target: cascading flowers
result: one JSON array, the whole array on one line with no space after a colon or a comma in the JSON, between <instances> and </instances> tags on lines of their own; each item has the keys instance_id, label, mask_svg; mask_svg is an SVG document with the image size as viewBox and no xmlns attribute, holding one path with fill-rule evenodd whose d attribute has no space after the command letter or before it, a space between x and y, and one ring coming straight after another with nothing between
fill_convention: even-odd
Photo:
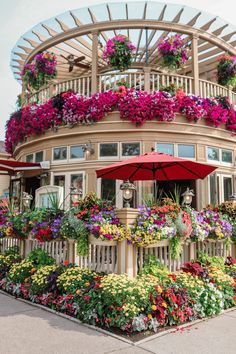
<instances>
[{"instance_id":1,"label":"cascading flowers","mask_svg":"<svg viewBox=\"0 0 236 354\"><path fill-rule=\"evenodd\" d=\"M186 48L184 37L183 39L181 35L177 34L164 38L161 38L158 44L158 52L162 59L163 65L171 69L178 69L184 65L188 58L188 53L187 46Z\"/></svg>"},{"instance_id":2,"label":"cascading flowers","mask_svg":"<svg viewBox=\"0 0 236 354\"><path fill-rule=\"evenodd\" d=\"M236 56L233 57L228 55L219 56L217 68L217 73L218 83L221 85L225 86L230 85L234 86L236 83Z\"/></svg>"},{"instance_id":3,"label":"cascading flowers","mask_svg":"<svg viewBox=\"0 0 236 354\"><path fill-rule=\"evenodd\" d=\"M56 68L57 63L56 58L54 54L47 52L43 52L45 53L40 53L35 56L33 62L24 66L21 73L21 77L23 81L27 88L37 90L48 83L51 79L55 78L57 73Z\"/></svg>"},{"instance_id":4,"label":"cascading flowers","mask_svg":"<svg viewBox=\"0 0 236 354\"><path fill-rule=\"evenodd\" d=\"M122 35L117 35L111 39L108 40L105 48L103 53L103 57L107 62L109 64L115 69L122 71L123 71L129 68L131 64L133 51L135 50L135 47L132 43L126 36Z\"/></svg>"}]
</instances>

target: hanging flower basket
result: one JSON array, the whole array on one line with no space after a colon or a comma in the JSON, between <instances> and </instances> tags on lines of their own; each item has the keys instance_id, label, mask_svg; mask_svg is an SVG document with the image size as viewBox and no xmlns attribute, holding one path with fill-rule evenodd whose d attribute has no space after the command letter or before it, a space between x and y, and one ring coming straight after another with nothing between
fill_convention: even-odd
<instances>
[{"instance_id":1,"label":"hanging flower basket","mask_svg":"<svg viewBox=\"0 0 236 354\"><path fill-rule=\"evenodd\" d=\"M56 56L48 52L37 54L34 58L33 62L29 64L25 64L21 73L22 80L28 89L38 90L43 86L47 84L51 79L55 78L57 73L56 68L57 63L56 60Z\"/></svg>"},{"instance_id":2,"label":"hanging flower basket","mask_svg":"<svg viewBox=\"0 0 236 354\"><path fill-rule=\"evenodd\" d=\"M227 55L222 55L224 56L219 57L218 61L217 70L217 75L218 83L221 85L226 86L230 86L228 85L234 86L236 83L236 56L232 57Z\"/></svg>"},{"instance_id":3,"label":"hanging flower basket","mask_svg":"<svg viewBox=\"0 0 236 354\"><path fill-rule=\"evenodd\" d=\"M127 37L123 35L117 35L111 39L108 40L105 48L103 54L103 60L104 58L111 67L117 70L123 71L129 68L131 65L133 51L135 50L135 47Z\"/></svg>"},{"instance_id":4,"label":"hanging flower basket","mask_svg":"<svg viewBox=\"0 0 236 354\"><path fill-rule=\"evenodd\" d=\"M161 57L162 61L164 67L175 70L180 68L184 65L188 58L188 50L185 44L185 40L179 34L175 34L175 35L169 37L163 38L161 38L159 43L158 44L158 52Z\"/></svg>"}]
</instances>

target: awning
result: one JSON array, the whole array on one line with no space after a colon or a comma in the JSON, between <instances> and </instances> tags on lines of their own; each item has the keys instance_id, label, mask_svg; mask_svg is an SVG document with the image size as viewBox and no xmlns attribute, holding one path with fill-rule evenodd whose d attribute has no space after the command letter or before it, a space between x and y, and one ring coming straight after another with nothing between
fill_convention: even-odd
<instances>
[{"instance_id":1,"label":"awning","mask_svg":"<svg viewBox=\"0 0 236 354\"><path fill-rule=\"evenodd\" d=\"M22 171L41 170L42 168L40 163L36 163L22 162L11 160L0 159L0 171L5 171L11 174Z\"/></svg>"}]
</instances>

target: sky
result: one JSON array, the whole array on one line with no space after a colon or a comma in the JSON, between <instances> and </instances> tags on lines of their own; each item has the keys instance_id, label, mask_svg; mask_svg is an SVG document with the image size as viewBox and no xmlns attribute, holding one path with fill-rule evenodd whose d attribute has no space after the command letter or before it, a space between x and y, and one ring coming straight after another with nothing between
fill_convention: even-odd
<instances>
[{"instance_id":1,"label":"sky","mask_svg":"<svg viewBox=\"0 0 236 354\"><path fill-rule=\"evenodd\" d=\"M14 78L9 65L10 61L11 50L21 35L26 32L35 25L49 18L57 15L66 11L82 7L94 5L106 2L119 2L119 0L112 0L108 1L104 0L19 0L0 0L0 49L1 47L0 56L0 140L4 138L5 123L9 116L15 109L15 103L17 96L21 90L20 84ZM236 10L236 0L180 0L164 1L160 0L159 3L172 3L186 5L193 7L218 16L235 26L236 26L235 16ZM134 2L137 0L127 0L127 2Z\"/></svg>"}]
</instances>

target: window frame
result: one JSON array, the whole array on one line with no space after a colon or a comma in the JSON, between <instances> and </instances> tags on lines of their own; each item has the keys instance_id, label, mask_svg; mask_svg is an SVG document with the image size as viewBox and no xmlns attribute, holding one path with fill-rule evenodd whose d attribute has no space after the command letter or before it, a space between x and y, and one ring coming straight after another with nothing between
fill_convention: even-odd
<instances>
[{"instance_id":1,"label":"window frame","mask_svg":"<svg viewBox=\"0 0 236 354\"><path fill-rule=\"evenodd\" d=\"M52 156L51 160L52 164L57 164L57 163L61 164L65 164L68 163L68 146L55 146L57 147L53 147L52 150ZM62 148L66 148L66 152L67 156L66 159L64 159L54 160L54 149L59 149Z\"/></svg>"},{"instance_id":2,"label":"window frame","mask_svg":"<svg viewBox=\"0 0 236 354\"><path fill-rule=\"evenodd\" d=\"M40 162L36 162L36 154L41 152L43 153L43 157L41 162L43 161L45 161L45 151L43 150L38 150L40 151L36 151L36 152L25 155L25 162L29 162L27 160L27 156L28 156L32 155L33 157L33 158L32 162L35 163L40 163Z\"/></svg>"},{"instance_id":3,"label":"window frame","mask_svg":"<svg viewBox=\"0 0 236 354\"><path fill-rule=\"evenodd\" d=\"M68 150L67 154L68 158L67 157L68 162L74 163L73 162L81 161L85 160L85 155L84 151L83 154L84 156L80 158L71 158L71 148L81 146L81 147L85 145L83 144L80 144L76 145L72 145L68 146Z\"/></svg>"},{"instance_id":4,"label":"window frame","mask_svg":"<svg viewBox=\"0 0 236 354\"><path fill-rule=\"evenodd\" d=\"M98 159L105 160L114 160L112 159L118 160L120 157L120 146L119 142L105 142L101 143L98 143ZM117 146L117 156L101 156L100 153L100 146L103 144L116 144Z\"/></svg>"},{"instance_id":5,"label":"window frame","mask_svg":"<svg viewBox=\"0 0 236 354\"><path fill-rule=\"evenodd\" d=\"M142 153L142 151L141 142L139 141L132 141L126 142L122 141L124 142L120 142L120 158L124 159L133 157L138 156ZM139 144L139 154L137 155L123 155L122 153L123 147L122 149L122 144Z\"/></svg>"},{"instance_id":6,"label":"window frame","mask_svg":"<svg viewBox=\"0 0 236 354\"><path fill-rule=\"evenodd\" d=\"M186 143L188 144L181 143L177 143L176 146L177 151L177 155L176 156L180 158L191 160L195 161L196 159L196 144L192 144L188 143L190 144ZM194 157L187 157L179 156L179 146L181 145L186 146L190 146L194 147Z\"/></svg>"}]
</instances>

